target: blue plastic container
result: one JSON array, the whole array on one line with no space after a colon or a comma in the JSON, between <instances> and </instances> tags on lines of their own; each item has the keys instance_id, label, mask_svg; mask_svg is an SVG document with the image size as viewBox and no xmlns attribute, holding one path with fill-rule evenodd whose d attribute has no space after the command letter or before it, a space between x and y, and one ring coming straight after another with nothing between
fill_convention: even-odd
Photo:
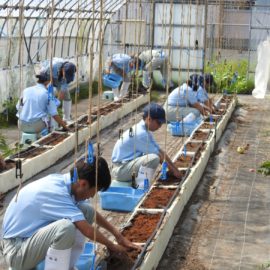
<instances>
[{"instance_id":1,"label":"blue plastic container","mask_svg":"<svg viewBox=\"0 0 270 270\"><path fill-rule=\"evenodd\" d=\"M201 119L196 119L196 120L189 123L176 122L172 122L168 124L169 129L172 135L175 136L189 136L194 130L201 122Z\"/></svg>"},{"instance_id":2,"label":"blue plastic container","mask_svg":"<svg viewBox=\"0 0 270 270\"><path fill-rule=\"evenodd\" d=\"M85 245L83 252L80 256L75 266L76 266L78 270L90 270L93 262L93 256L94 258L93 250L94 246L93 243L89 242L86 242ZM45 262L46 261L42 261L33 269L38 270L44 270Z\"/></svg>"},{"instance_id":3,"label":"blue plastic container","mask_svg":"<svg viewBox=\"0 0 270 270\"><path fill-rule=\"evenodd\" d=\"M108 87L111 88L118 88L120 85L122 81L122 77L120 75L112 73L108 73L110 74L103 74L102 78L103 80L103 85Z\"/></svg>"},{"instance_id":4,"label":"blue plastic container","mask_svg":"<svg viewBox=\"0 0 270 270\"><path fill-rule=\"evenodd\" d=\"M132 211L139 202L142 197L144 193L143 189L135 189L131 187L110 187L107 191L98 193L100 194L101 205L102 209L109 210L128 212Z\"/></svg>"}]
</instances>

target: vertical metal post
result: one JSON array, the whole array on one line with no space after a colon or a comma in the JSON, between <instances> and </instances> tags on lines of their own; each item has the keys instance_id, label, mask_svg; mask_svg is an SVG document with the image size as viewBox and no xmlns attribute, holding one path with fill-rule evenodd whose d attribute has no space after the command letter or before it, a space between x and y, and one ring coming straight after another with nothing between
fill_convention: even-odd
<instances>
[{"instance_id":1,"label":"vertical metal post","mask_svg":"<svg viewBox=\"0 0 270 270\"><path fill-rule=\"evenodd\" d=\"M247 73L246 77L247 75L247 80L249 80L250 66L250 61L251 43L252 45L251 41L251 37L252 25L252 18L253 14L252 9L252 0L250 0L249 3L250 9L250 13L249 28L249 41L248 56L248 64Z\"/></svg>"},{"instance_id":2,"label":"vertical metal post","mask_svg":"<svg viewBox=\"0 0 270 270\"><path fill-rule=\"evenodd\" d=\"M202 70L203 74L205 73L205 69L206 55L207 39L207 27L208 23L207 25L208 11L208 0L205 0L205 4L204 19L204 43L202 65Z\"/></svg>"}]
</instances>

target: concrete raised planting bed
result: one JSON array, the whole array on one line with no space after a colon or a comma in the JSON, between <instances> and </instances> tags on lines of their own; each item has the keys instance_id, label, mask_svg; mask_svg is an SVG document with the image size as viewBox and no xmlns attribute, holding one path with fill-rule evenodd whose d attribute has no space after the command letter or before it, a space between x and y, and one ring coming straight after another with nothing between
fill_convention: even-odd
<instances>
[{"instance_id":1,"label":"concrete raised planting bed","mask_svg":"<svg viewBox=\"0 0 270 270\"><path fill-rule=\"evenodd\" d=\"M193 139L194 132L187 141L186 144L191 146L192 149L195 144L200 144L195 151L187 152L186 156L192 152L193 154L187 165L191 168L187 170L186 177L183 177L182 181L179 180L172 196L172 201L165 206L165 202L161 208L158 202L164 200L160 197L155 204L151 205L151 209L142 211L143 206L147 207L148 201L151 200L151 193L154 195L153 202L154 202L157 196L154 191L162 185L162 181L157 180L149 191L142 200L139 206L135 209L124 230L125 234L131 241L138 242L143 244L143 250L138 256L136 260L133 257L134 264L125 269L134 269L147 270L156 268L171 236L174 228L179 219L186 204L190 198L200 179L204 171L210 156L214 148L215 144L220 138L221 134L220 130L224 130L235 107L236 103L234 99L230 99L228 103L226 114L221 117L216 123L216 129L212 130L212 133L206 133L207 137ZM175 161L183 156L183 146L176 154L173 159ZM144 215L145 220L143 222L137 223L134 218L138 216ZM152 219L154 214L158 214L153 225L150 221ZM164 192L164 198L168 197L168 194ZM141 236L138 238L133 236L135 234ZM173 180L169 178L169 179L174 186ZM161 191L158 196L162 196ZM179 187L179 181L182 184ZM163 188L167 187L165 184Z\"/></svg>"}]
</instances>

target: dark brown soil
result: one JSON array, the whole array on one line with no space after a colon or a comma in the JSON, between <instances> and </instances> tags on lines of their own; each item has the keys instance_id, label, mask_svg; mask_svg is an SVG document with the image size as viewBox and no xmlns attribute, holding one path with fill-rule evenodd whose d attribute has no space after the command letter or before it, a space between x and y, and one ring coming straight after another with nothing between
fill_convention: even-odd
<instances>
[{"instance_id":1,"label":"dark brown soil","mask_svg":"<svg viewBox=\"0 0 270 270\"><path fill-rule=\"evenodd\" d=\"M233 100L233 96L223 96L221 100L221 102L229 103Z\"/></svg>"},{"instance_id":2,"label":"dark brown soil","mask_svg":"<svg viewBox=\"0 0 270 270\"><path fill-rule=\"evenodd\" d=\"M186 144L186 151L192 152L196 152L202 145L202 143L201 143L190 142Z\"/></svg>"},{"instance_id":3,"label":"dark brown soil","mask_svg":"<svg viewBox=\"0 0 270 270\"><path fill-rule=\"evenodd\" d=\"M43 153L49 150L48 148L40 147L30 146L32 147L30 147L25 150L21 151L18 153L10 157L10 158L14 159L15 158L24 158L29 159L39 155L42 153Z\"/></svg>"},{"instance_id":4,"label":"dark brown soil","mask_svg":"<svg viewBox=\"0 0 270 270\"><path fill-rule=\"evenodd\" d=\"M186 174L186 170L182 170L180 171L182 175L182 177L180 178L176 178L172 175L168 175L167 179L166 180L158 179L157 181L157 185L159 186L163 186L172 185L179 184L183 179L183 178Z\"/></svg>"},{"instance_id":5,"label":"dark brown soil","mask_svg":"<svg viewBox=\"0 0 270 270\"><path fill-rule=\"evenodd\" d=\"M48 136L38 142L40 146L41 145L47 145L52 146L56 145L61 142L66 138L70 136L69 134L64 133L60 134L62 133L56 133L54 132L52 133Z\"/></svg>"},{"instance_id":6,"label":"dark brown soil","mask_svg":"<svg viewBox=\"0 0 270 270\"><path fill-rule=\"evenodd\" d=\"M69 131L71 132L75 132L76 131L75 128L75 123L73 124L68 125ZM80 130L86 127L86 125L84 125L78 124L77 129L78 130Z\"/></svg>"},{"instance_id":7,"label":"dark brown soil","mask_svg":"<svg viewBox=\"0 0 270 270\"><path fill-rule=\"evenodd\" d=\"M213 114L218 115L224 115L226 111L225 109L221 109L217 111Z\"/></svg>"},{"instance_id":8,"label":"dark brown soil","mask_svg":"<svg viewBox=\"0 0 270 270\"><path fill-rule=\"evenodd\" d=\"M198 130L196 131L195 132L192 137L192 139L197 140L207 140L209 136L209 132L205 132Z\"/></svg>"},{"instance_id":9,"label":"dark brown soil","mask_svg":"<svg viewBox=\"0 0 270 270\"><path fill-rule=\"evenodd\" d=\"M143 208L149 208L153 209L158 208L158 209L167 207L170 200L174 194L176 190L177 189L168 189L160 188L156 187L158 188L153 188L147 196L146 198L141 206Z\"/></svg>"},{"instance_id":10,"label":"dark brown soil","mask_svg":"<svg viewBox=\"0 0 270 270\"><path fill-rule=\"evenodd\" d=\"M120 103L110 103L112 104L107 104L104 108L104 106L99 109L99 113L101 115L106 115L111 112L117 109L123 105ZM98 109L96 108L95 108L92 113L93 116L94 114L94 116L98 114Z\"/></svg>"},{"instance_id":11,"label":"dark brown soil","mask_svg":"<svg viewBox=\"0 0 270 270\"><path fill-rule=\"evenodd\" d=\"M161 216L161 213L156 214L142 213L138 213L133 219L131 222L133 224L130 226L125 228L122 233L127 239L133 242L142 243L146 242L148 239L152 234L156 228Z\"/></svg>"},{"instance_id":12,"label":"dark brown soil","mask_svg":"<svg viewBox=\"0 0 270 270\"><path fill-rule=\"evenodd\" d=\"M202 129L214 129L215 127L215 125L213 124L208 123L210 122L206 122L204 123L199 127Z\"/></svg>"},{"instance_id":13,"label":"dark brown soil","mask_svg":"<svg viewBox=\"0 0 270 270\"><path fill-rule=\"evenodd\" d=\"M177 159L174 163L176 167L181 168L181 167L186 168L184 167L189 167L192 163L193 156L191 156L185 155L187 156L182 155L181 156L177 158Z\"/></svg>"},{"instance_id":14,"label":"dark brown soil","mask_svg":"<svg viewBox=\"0 0 270 270\"><path fill-rule=\"evenodd\" d=\"M113 253L106 259L107 265L107 270L126 270L131 269L140 253L140 251L134 249L132 250L127 252L127 254L123 255L118 255L114 253Z\"/></svg>"},{"instance_id":15,"label":"dark brown soil","mask_svg":"<svg viewBox=\"0 0 270 270\"><path fill-rule=\"evenodd\" d=\"M15 167L16 166L15 161L11 160L2 160L0 157L0 173L1 173Z\"/></svg>"}]
</instances>

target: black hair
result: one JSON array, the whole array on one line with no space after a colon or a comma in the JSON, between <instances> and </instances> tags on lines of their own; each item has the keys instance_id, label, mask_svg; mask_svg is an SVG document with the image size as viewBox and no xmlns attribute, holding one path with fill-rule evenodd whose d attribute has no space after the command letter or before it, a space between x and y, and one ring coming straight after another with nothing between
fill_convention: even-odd
<instances>
[{"instance_id":1,"label":"black hair","mask_svg":"<svg viewBox=\"0 0 270 270\"><path fill-rule=\"evenodd\" d=\"M49 80L44 76L42 75L36 75L37 81L37 83L43 84Z\"/></svg>"},{"instance_id":2,"label":"black hair","mask_svg":"<svg viewBox=\"0 0 270 270\"><path fill-rule=\"evenodd\" d=\"M96 157L94 157L94 160L92 164L88 164L84 159L80 159L80 160L76 162L76 167L79 180L80 179L84 179L88 181L90 189L91 188L96 186ZM111 183L111 178L110 171L108 165L108 164L104 158L100 157L98 159L98 172L97 187L99 191L106 191L109 187ZM74 169L73 167L70 171L71 179L73 178L74 173Z\"/></svg>"}]
</instances>

